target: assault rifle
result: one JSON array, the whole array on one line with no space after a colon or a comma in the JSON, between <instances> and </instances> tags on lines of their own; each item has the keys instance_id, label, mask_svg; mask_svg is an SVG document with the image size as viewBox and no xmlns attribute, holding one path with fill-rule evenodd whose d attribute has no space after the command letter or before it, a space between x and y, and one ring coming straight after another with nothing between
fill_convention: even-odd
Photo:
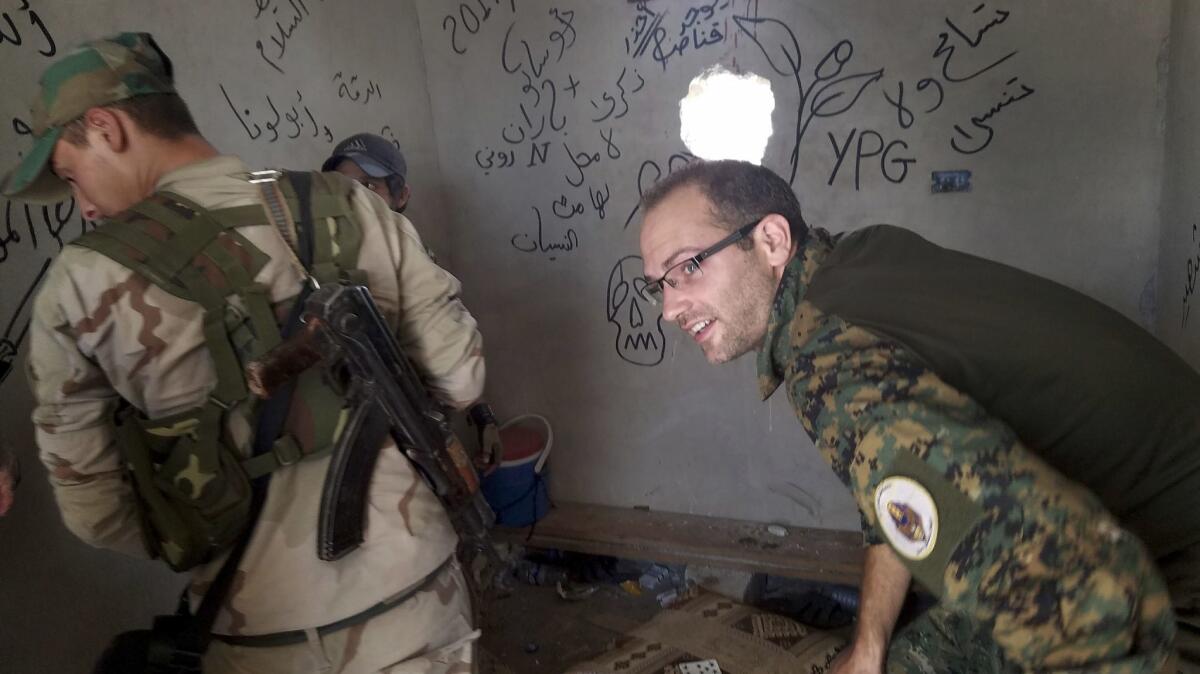
<instances>
[{"instance_id":1,"label":"assault rifle","mask_svg":"<svg viewBox=\"0 0 1200 674\"><path fill-rule=\"evenodd\" d=\"M318 527L318 558L329 561L341 558L362 544L368 487L380 450L389 434L423 476L443 505L468 552L485 554L493 563L499 559L487 536L495 516L481 494L474 464L450 429L444 414L427 392L416 371L400 347L365 287L328 283L313 291L305 302L302 327L294 335L246 368L249 389L262 399L309 368L321 363L333 384L341 389L351 411L347 423L336 443L323 489Z\"/></svg>"}]
</instances>

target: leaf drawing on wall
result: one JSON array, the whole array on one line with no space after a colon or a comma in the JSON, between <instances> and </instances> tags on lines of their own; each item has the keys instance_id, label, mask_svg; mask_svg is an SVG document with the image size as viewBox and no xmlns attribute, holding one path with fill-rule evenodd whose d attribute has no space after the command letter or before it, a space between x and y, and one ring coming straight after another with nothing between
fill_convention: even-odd
<instances>
[{"instance_id":1,"label":"leaf drawing on wall","mask_svg":"<svg viewBox=\"0 0 1200 674\"><path fill-rule=\"evenodd\" d=\"M853 44L843 39L832 48L815 68L814 73L816 81L826 81L837 77L841 72L844 66L853 55Z\"/></svg>"},{"instance_id":2,"label":"leaf drawing on wall","mask_svg":"<svg viewBox=\"0 0 1200 674\"><path fill-rule=\"evenodd\" d=\"M831 117L845 113L854 105L865 90L872 83L878 81L882 78L884 70L880 69L872 72L849 75L830 82L821 87L812 95L811 114L815 117Z\"/></svg>"},{"instance_id":3,"label":"leaf drawing on wall","mask_svg":"<svg viewBox=\"0 0 1200 674\"><path fill-rule=\"evenodd\" d=\"M814 68L812 82L806 87L801 75L802 54L795 34L789 26L780 20L766 17L734 16L733 20L743 34L756 44L772 69L780 75L793 77L800 98L797 106L794 143L790 156L789 184L794 184L799 162L799 148L809 125L816 118L828 118L846 113L855 105L869 85L882 79L884 68L842 76L843 70L853 58L854 50L853 43L846 39L840 40L827 52Z\"/></svg>"},{"instance_id":4,"label":"leaf drawing on wall","mask_svg":"<svg viewBox=\"0 0 1200 674\"><path fill-rule=\"evenodd\" d=\"M801 53L794 34L788 26L778 19L741 16L732 16L733 20L740 30L759 47L772 69L782 76L794 76L799 73L801 65Z\"/></svg>"}]
</instances>

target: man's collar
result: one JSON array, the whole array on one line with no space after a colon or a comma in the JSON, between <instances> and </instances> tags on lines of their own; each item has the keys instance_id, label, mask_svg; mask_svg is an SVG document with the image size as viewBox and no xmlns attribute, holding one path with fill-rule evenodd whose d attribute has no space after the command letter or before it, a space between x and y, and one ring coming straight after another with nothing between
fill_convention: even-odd
<instances>
[{"instance_id":1,"label":"man's collar","mask_svg":"<svg viewBox=\"0 0 1200 674\"><path fill-rule=\"evenodd\" d=\"M791 323L797 306L803 302L807 290L815 273L836 242L836 238L823 229L810 229L807 237L785 269L774 298L763 345L758 355L758 376L760 396L765 401L782 383L790 357L791 347L788 328Z\"/></svg>"},{"instance_id":2,"label":"man's collar","mask_svg":"<svg viewBox=\"0 0 1200 674\"><path fill-rule=\"evenodd\" d=\"M163 174L156 183L155 191L174 191L173 186L198 180L205 180L215 177L247 173L249 169L240 158L232 155L220 155L190 163Z\"/></svg>"}]
</instances>

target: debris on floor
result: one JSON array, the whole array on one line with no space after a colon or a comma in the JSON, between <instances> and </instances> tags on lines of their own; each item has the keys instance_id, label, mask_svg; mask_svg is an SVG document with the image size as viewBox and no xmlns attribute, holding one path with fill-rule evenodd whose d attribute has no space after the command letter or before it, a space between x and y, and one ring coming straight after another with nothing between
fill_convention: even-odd
<instances>
[{"instance_id":1,"label":"debris on floor","mask_svg":"<svg viewBox=\"0 0 1200 674\"><path fill-rule=\"evenodd\" d=\"M624 617L600 615L590 616L589 620L622 630L614 649L565 668L567 674L660 674L667 671L688 672L718 671L733 674L753 672L824 672L847 641L848 631L824 631L700 590L697 596L661 611L647 622L631 625ZM708 661L720 669L697 669L690 666L699 661Z\"/></svg>"},{"instance_id":2,"label":"debris on floor","mask_svg":"<svg viewBox=\"0 0 1200 674\"><path fill-rule=\"evenodd\" d=\"M822 672L847 640L857 601L857 589L753 574L729 575L716 570L547 550L521 550L512 550L511 591L483 606L481 674L670 674L764 672Z\"/></svg>"},{"instance_id":3,"label":"debris on floor","mask_svg":"<svg viewBox=\"0 0 1200 674\"><path fill-rule=\"evenodd\" d=\"M708 660L685 663L681 663L672 667L680 674L723 674L716 660Z\"/></svg>"}]
</instances>

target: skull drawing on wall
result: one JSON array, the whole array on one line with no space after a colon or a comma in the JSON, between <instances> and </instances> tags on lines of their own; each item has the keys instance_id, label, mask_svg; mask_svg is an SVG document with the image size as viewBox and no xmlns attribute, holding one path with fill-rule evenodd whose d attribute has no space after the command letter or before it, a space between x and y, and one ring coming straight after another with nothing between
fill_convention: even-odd
<instances>
[{"instance_id":1,"label":"skull drawing on wall","mask_svg":"<svg viewBox=\"0 0 1200 674\"><path fill-rule=\"evenodd\" d=\"M645 284L642 274L642 257L631 254L618 260L610 275L607 290L607 321L617 326L615 345L618 356L627 362L642 366L654 366L662 362L665 354L666 341L662 326L662 313L644 298L641 292Z\"/></svg>"},{"instance_id":2,"label":"skull drawing on wall","mask_svg":"<svg viewBox=\"0 0 1200 674\"><path fill-rule=\"evenodd\" d=\"M17 355L17 346L7 339L0 338L0 383L3 383L12 369L13 363Z\"/></svg>"}]
</instances>

